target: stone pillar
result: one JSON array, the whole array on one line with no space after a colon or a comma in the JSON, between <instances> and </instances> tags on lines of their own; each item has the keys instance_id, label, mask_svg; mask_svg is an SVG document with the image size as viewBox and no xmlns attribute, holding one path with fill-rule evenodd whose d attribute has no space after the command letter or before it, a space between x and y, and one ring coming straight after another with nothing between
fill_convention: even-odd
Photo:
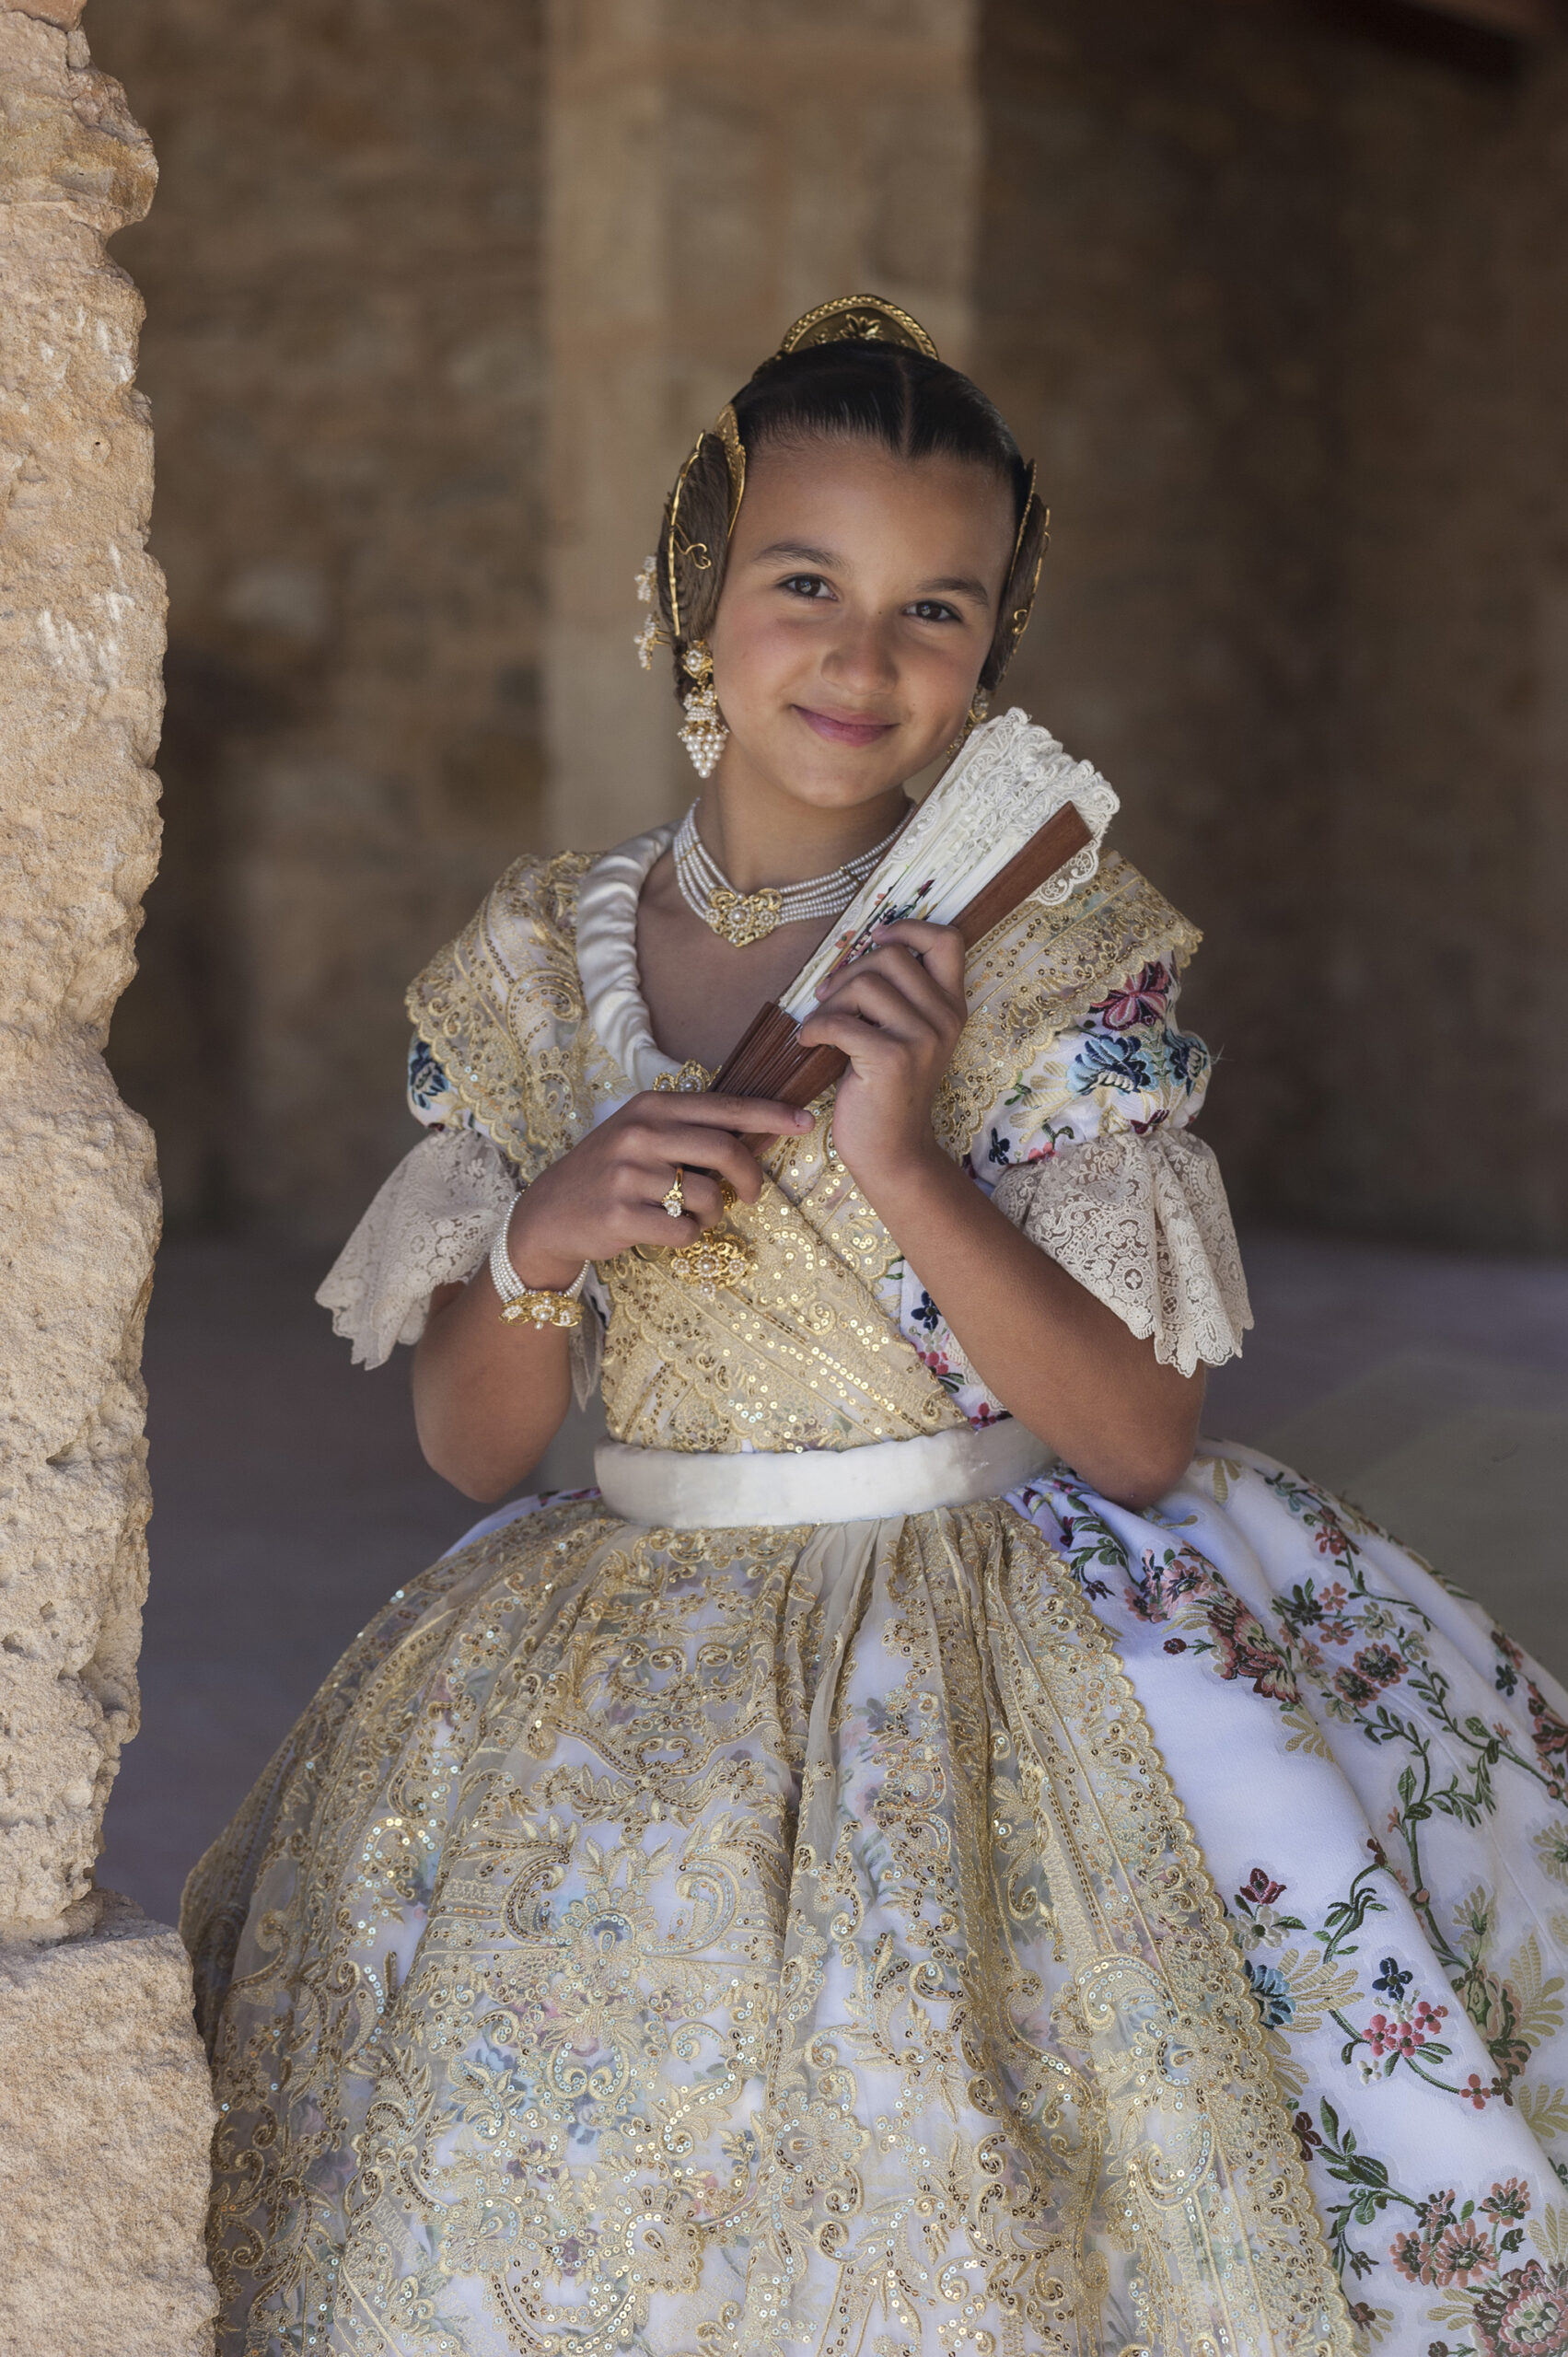
<instances>
[{"instance_id":1,"label":"stone pillar","mask_svg":"<svg viewBox=\"0 0 1568 2357\"><path fill-rule=\"evenodd\" d=\"M150 150L112 82L91 68L75 0L2 0L0 32L0 2206L6 2222L0 2340L8 2357L181 2357L209 2348L213 2299L201 2249L211 2096L191 2020L189 1974L176 1935L91 1888L99 1824L122 1742L134 1733L147 1500L138 1354L159 1213L149 1132L119 1099L100 1055L112 1007L131 972L141 897L154 871L163 583L144 550L152 477L149 419L132 384L141 306L104 240L146 208L155 178Z\"/></svg>"},{"instance_id":2,"label":"stone pillar","mask_svg":"<svg viewBox=\"0 0 1568 2357\"><path fill-rule=\"evenodd\" d=\"M547 737L552 772L547 838L591 849L679 809L693 781L674 737L679 717L664 668L641 675L630 643L639 619L631 578L655 539L663 499L684 450L796 316L825 297L866 287L904 304L928 325L945 356L964 365L969 344L980 136L973 68L979 0L551 0L546 185L546 337L549 389Z\"/></svg>"}]
</instances>

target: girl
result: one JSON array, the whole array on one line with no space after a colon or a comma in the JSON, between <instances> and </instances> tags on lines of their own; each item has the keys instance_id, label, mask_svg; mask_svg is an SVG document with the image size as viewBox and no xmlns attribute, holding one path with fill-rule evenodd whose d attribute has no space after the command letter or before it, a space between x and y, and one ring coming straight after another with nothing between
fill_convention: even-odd
<instances>
[{"instance_id":1,"label":"girl","mask_svg":"<svg viewBox=\"0 0 1568 2357\"><path fill-rule=\"evenodd\" d=\"M1203 1367L1239 1350L1247 1296L1214 1160L1191 1134L1209 1058L1173 1014L1192 928L1114 854L1062 903L1028 900L969 956L947 928L904 922L825 986L804 1037L848 1054L843 1081L806 1113L708 1086L758 1004L782 993L906 819L906 784L976 725L1027 621L1045 528L1030 474L996 411L896 307L858 296L807 315L695 448L647 574L703 787L691 812L603 857L523 858L412 988L412 1105L429 1132L387 1184L322 1292L364 1358L412 1341L421 1442L437 1470L484 1501L521 1481L597 1370L610 1428L597 1491L505 1506L389 1606L344 1657L186 1894L221 2107L212 2236L227 2351L786 2357L1401 2351L1511 2357L1568 2347L1568 2057L1560 1956L1568 1941L1568 1700L1482 1613L1353 1512L1255 1452L1197 1441Z\"/></svg>"}]
</instances>

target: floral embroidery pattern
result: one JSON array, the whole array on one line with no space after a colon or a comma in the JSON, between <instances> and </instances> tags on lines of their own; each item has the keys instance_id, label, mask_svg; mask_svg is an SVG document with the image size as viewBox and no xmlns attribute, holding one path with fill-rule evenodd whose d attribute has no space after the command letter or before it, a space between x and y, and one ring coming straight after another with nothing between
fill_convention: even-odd
<instances>
[{"instance_id":1,"label":"floral embroidery pattern","mask_svg":"<svg viewBox=\"0 0 1568 2357\"><path fill-rule=\"evenodd\" d=\"M1474 1639L1463 1652L1447 1633L1452 1592L1353 1509L1250 1451L1202 1457L1178 1492L1144 1516L1114 1510L1068 1474L1031 1486L1020 1502L1056 1538L1086 1596L1137 1657L1141 1646L1206 1678L1215 1707L1222 1696L1244 1697L1274 1759L1342 1763L1365 1812L1360 1854L1331 1882L1307 1871L1316 1852L1307 1819L1241 1864L1226 1902L1260 2026L1284 2088L1356 2328L1369 2350L1397 2328L1396 2346L1466 2357L1557 2357L1568 2307L1568 2244L1524 2251L1528 2221L1551 2216L1543 2189L1568 2184L1568 1829L1554 1730L1562 1712L1541 1671L1468 1604ZM1379 2091L1397 2079L1430 2105L1427 2128L1400 2145L1380 2128ZM1226 1526L1242 1500L1253 1554L1238 1562ZM1428 2190L1432 2152L1455 2155L1444 2189ZM1209 1838L1236 1821L1234 1784L1225 1811L1203 1829ZM1515 2154L1514 2173L1473 2162L1483 2153ZM1369 2231L1404 2218L1394 2244Z\"/></svg>"}]
</instances>

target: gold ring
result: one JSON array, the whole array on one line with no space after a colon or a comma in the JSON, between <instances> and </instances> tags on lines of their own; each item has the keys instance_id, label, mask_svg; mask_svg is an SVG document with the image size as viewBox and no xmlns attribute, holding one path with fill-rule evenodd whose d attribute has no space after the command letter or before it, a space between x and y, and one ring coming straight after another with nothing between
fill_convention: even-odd
<instances>
[{"instance_id":1,"label":"gold ring","mask_svg":"<svg viewBox=\"0 0 1568 2357\"><path fill-rule=\"evenodd\" d=\"M673 1220L679 1220L684 1214L683 1177L681 1169L678 1167L671 1185L661 1199L661 1205L667 1215Z\"/></svg>"}]
</instances>

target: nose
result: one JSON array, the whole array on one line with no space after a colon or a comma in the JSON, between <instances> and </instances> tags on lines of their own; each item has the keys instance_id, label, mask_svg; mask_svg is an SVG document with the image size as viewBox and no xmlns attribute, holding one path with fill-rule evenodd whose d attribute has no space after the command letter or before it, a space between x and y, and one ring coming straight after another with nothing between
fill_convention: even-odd
<instances>
[{"instance_id":1,"label":"nose","mask_svg":"<svg viewBox=\"0 0 1568 2357\"><path fill-rule=\"evenodd\" d=\"M883 694L898 681L898 667L891 627L876 618L846 616L821 656L823 676L842 692Z\"/></svg>"}]
</instances>

